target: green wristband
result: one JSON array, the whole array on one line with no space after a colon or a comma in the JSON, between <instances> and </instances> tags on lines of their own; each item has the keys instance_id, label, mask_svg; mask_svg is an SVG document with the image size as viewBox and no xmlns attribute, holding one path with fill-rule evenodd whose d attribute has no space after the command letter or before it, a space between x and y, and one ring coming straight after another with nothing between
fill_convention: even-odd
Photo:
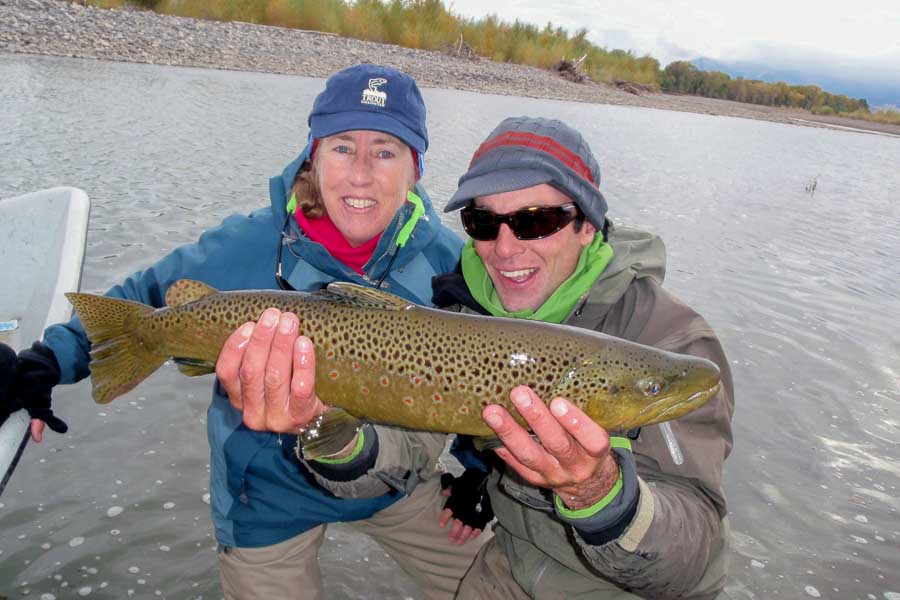
<instances>
[{"instance_id":1,"label":"green wristband","mask_svg":"<svg viewBox=\"0 0 900 600\"><path fill-rule=\"evenodd\" d=\"M321 457L313 460L317 462L328 464L345 464L350 462L358 456L362 449L365 442L364 429L362 429L358 432L357 441L355 446L351 453L344 457L334 458Z\"/></svg>"},{"instance_id":2,"label":"green wristband","mask_svg":"<svg viewBox=\"0 0 900 600\"><path fill-rule=\"evenodd\" d=\"M593 516L612 502L620 492L623 486L623 479L621 467L618 468L618 479L610 491L605 496L592 506L581 509L574 510L566 507L559 496L555 494L555 506L559 513L564 517L571 519L579 519L588 518Z\"/></svg>"},{"instance_id":3,"label":"green wristband","mask_svg":"<svg viewBox=\"0 0 900 600\"><path fill-rule=\"evenodd\" d=\"M558 495L555 496L555 505L560 514L566 518L575 519L579 519L591 517L604 508L616 498L623 486L623 476L621 467L618 468L618 479L610 491L603 498L593 505L583 509L573 510L566 507L563 503ZM610 437L610 447L628 450L630 452L632 449L630 439L622 437Z\"/></svg>"}]
</instances>

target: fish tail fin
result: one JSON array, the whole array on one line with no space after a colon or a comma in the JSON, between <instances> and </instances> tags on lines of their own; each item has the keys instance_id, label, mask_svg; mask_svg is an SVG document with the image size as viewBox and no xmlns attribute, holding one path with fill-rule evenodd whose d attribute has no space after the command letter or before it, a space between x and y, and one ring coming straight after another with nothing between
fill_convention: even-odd
<instances>
[{"instance_id":1,"label":"fish tail fin","mask_svg":"<svg viewBox=\"0 0 900 600\"><path fill-rule=\"evenodd\" d=\"M66 296L75 308L92 346L90 367L94 399L98 403L105 404L129 391L164 364L168 357L154 353L139 339L140 320L154 311L153 307L133 301L91 294L77 293L67 293Z\"/></svg>"}]
</instances>

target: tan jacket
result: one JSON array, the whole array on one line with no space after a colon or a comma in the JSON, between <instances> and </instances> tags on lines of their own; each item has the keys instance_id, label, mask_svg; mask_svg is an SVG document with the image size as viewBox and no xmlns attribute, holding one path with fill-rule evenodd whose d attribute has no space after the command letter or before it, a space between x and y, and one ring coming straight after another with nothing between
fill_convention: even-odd
<instances>
[{"instance_id":1,"label":"tan jacket","mask_svg":"<svg viewBox=\"0 0 900 600\"><path fill-rule=\"evenodd\" d=\"M714 598L725 584L727 542L726 505L722 485L723 464L732 447L733 384L729 364L715 334L703 318L661 287L665 266L665 250L661 240L652 234L624 228L613 228L609 236L616 256L566 323L675 352L705 357L715 362L722 371L722 391L704 407L670 423L683 455L683 464L676 465L657 425L643 428L632 445L639 479L640 497L637 511L630 525L619 538L600 546L587 545L574 528L540 503L553 499L547 491L528 486L510 469L492 475L488 489L497 519L496 538L508 557L515 580L531 597L602 598L609 582L642 598ZM598 583L593 593L591 579Z\"/></svg>"},{"instance_id":2,"label":"tan jacket","mask_svg":"<svg viewBox=\"0 0 900 600\"><path fill-rule=\"evenodd\" d=\"M586 543L571 525L563 522L552 510L552 494L522 482L511 469L493 471L488 488L497 520L494 529L497 541L508 558L515 581L533 598L596 599L606 597L611 583L640 597L666 599L688 598L696 600L714 598L725 584L727 548L726 504L721 482L723 465L733 445L731 422L734 406L732 376L723 350L706 320L661 287L665 271L665 250L661 239L648 233L620 227L609 230L615 257L566 323L680 353L711 358L721 369L723 390L704 407L671 423L684 460L676 466L657 426L644 427L632 445L639 479L640 496L637 511L630 525L619 538L598 547ZM385 493L386 482L409 493L417 480L428 478L443 447L443 436L377 427L380 442L374 462L363 477L341 483L319 476L319 482L339 496L357 497Z\"/></svg>"}]
</instances>

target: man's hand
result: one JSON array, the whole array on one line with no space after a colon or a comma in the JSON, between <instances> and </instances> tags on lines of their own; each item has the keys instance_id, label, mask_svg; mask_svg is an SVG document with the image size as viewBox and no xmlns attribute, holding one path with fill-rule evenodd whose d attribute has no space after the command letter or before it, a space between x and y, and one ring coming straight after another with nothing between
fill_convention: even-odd
<instances>
[{"instance_id":1,"label":"man's hand","mask_svg":"<svg viewBox=\"0 0 900 600\"><path fill-rule=\"evenodd\" d=\"M315 394L315 354L311 340L304 336L298 336L299 322L295 315L270 308L264 312L257 323L245 323L228 338L217 361L216 374L235 408L242 411L244 424L251 430L296 433L328 408Z\"/></svg>"},{"instance_id":2,"label":"man's hand","mask_svg":"<svg viewBox=\"0 0 900 600\"><path fill-rule=\"evenodd\" d=\"M605 497L618 480L618 466L611 451L608 433L578 408L564 398L556 398L547 406L530 387L520 386L512 390L510 397L517 410L540 440L540 445L502 406L490 405L484 408L482 415L485 421L497 434L504 446L494 451L527 482L538 487L551 489L569 509L576 510L592 506Z\"/></svg>"},{"instance_id":3,"label":"man's hand","mask_svg":"<svg viewBox=\"0 0 900 600\"><path fill-rule=\"evenodd\" d=\"M487 474L477 469L469 468L458 478L449 473L442 474L441 481L443 495L447 498L439 522L442 529L452 521L449 537L450 544L461 545L478 537L488 523L493 519L494 515L486 488Z\"/></svg>"}]
</instances>

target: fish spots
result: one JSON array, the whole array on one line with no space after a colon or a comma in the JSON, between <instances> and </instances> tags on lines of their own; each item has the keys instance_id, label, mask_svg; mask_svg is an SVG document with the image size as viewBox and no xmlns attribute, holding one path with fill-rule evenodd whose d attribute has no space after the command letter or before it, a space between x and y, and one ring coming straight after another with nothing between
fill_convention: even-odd
<instances>
[{"instance_id":1,"label":"fish spots","mask_svg":"<svg viewBox=\"0 0 900 600\"><path fill-rule=\"evenodd\" d=\"M410 376L410 381L412 385L416 387L420 386L422 382L422 378L417 375L413 374L411 375Z\"/></svg>"},{"instance_id":2,"label":"fish spots","mask_svg":"<svg viewBox=\"0 0 900 600\"><path fill-rule=\"evenodd\" d=\"M334 349L328 349L325 354L326 358L330 360L332 360L336 357L336 353Z\"/></svg>"},{"instance_id":3,"label":"fish spots","mask_svg":"<svg viewBox=\"0 0 900 600\"><path fill-rule=\"evenodd\" d=\"M462 415L468 415L470 412L469 407L465 405L463 405L458 409L458 413Z\"/></svg>"},{"instance_id":4,"label":"fish spots","mask_svg":"<svg viewBox=\"0 0 900 600\"><path fill-rule=\"evenodd\" d=\"M329 371L328 376L330 379L335 380L339 377L339 374L337 370L333 370Z\"/></svg>"},{"instance_id":5,"label":"fish spots","mask_svg":"<svg viewBox=\"0 0 900 600\"><path fill-rule=\"evenodd\" d=\"M351 364L351 368L353 372L358 372L361 370L362 366L359 362L354 362Z\"/></svg>"},{"instance_id":6,"label":"fish spots","mask_svg":"<svg viewBox=\"0 0 900 600\"><path fill-rule=\"evenodd\" d=\"M382 375L384 376L381 376L380 381L381 386L386 387L390 386L390 379L386 375Z\"/></svg>"},{"instance_id":7,"label":"fish spots","mask_svg":"<svg viewBox=\"0 0 900 600\"><path fill-rule=\"evenodd\" d=\"M369 387L366 386L362 386L360 389L360 393L365 396L366 396L370 394L370 390Z\"/></svg>"},{"instance_id":8,"label":"fish spots","mask_svg":"<svg viewBox=\"0 0 900 600\"><path fill-rule=\"evenodd\" d=\"M436 393L432 395L432 399L433 403L438 404L442 403L444 398L441 394Z\"/></svg>"},{"instance_id":9,"label":"fish spots","mask_svg":"<svg viewBox=\"0 0 900 600\"><path fill-rule=\"evenodd\" d=\"M409 396L405 396L402 401L406 406L410 407L414 406L414 402L415 403L413 398Z\"/></svg>"}]
</instances>

